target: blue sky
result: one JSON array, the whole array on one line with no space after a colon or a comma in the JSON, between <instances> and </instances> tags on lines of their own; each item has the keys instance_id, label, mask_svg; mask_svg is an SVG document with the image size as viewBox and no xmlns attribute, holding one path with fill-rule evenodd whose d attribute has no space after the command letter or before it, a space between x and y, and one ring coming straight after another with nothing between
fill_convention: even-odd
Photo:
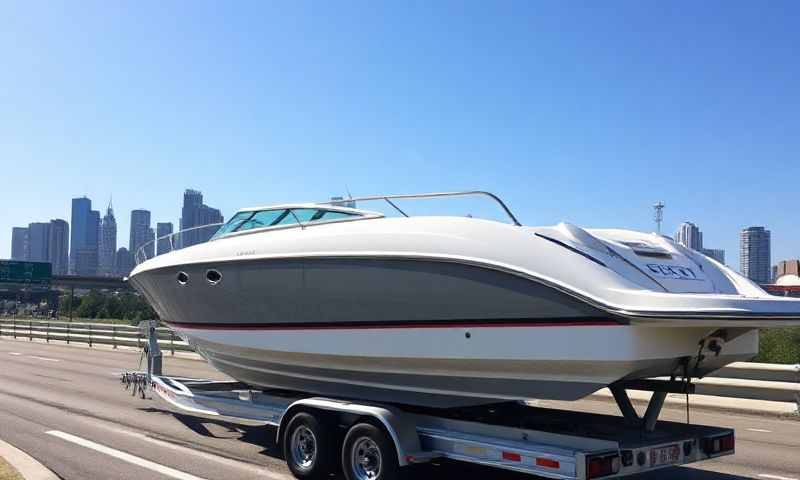
<instances>
[{"instance_id":1,"label":"blue sky","mask_svg":"<svg viewBox=\"0 0 800 480\"><path fill-rule=\"evenodd\" d=\"M112 194L120 228L119 245L127 246L130 209L152 209L154 221L177 221L183 188L202 189L208 203L229 213L242 206L324 198L350 190L354 195L482 188L500 194L527 225L551 224L564 220L588 227L622 227L653 231L651 204L665 200L665 230L670 234L681 221L692 220L702 228L707 246L725 248L729 264L738 268L738 231L755 223L773 230L773 261L800 256L800 228L797 214L800 138L799 4L795 2L529 2L88 2L0 2L0 162L3 179L0 213L0 257L10 254L11 227L58 217L68 219L70 198L86 194L101 208Z\"/></svg>"}]
</instances>

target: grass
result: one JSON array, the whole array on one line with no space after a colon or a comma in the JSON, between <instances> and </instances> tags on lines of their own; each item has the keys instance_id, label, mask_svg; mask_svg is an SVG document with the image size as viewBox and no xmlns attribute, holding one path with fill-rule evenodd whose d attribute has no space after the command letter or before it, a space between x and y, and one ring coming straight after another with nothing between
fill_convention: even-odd
<instances>
[{"instance_id":1,"label":"grass","mask_svg":"<svg viewBox=\"0 0 800 480\"><path fill-rule=\"evenodd\" d=\"M0 456L0 480L24 480L22 476L7 462Z\"/></svg>"},{"instance_id":2,"label":"grass","mask_svg":"<svg viewBox=\"0 0 800 480\"><path fill-rule=\"evenodd\" d=\"M754 361L769 363L792 364L800 363L800 327L788 327L784 328L765 329L760 331L760 352Z\"/></svg>"}]
</instances>

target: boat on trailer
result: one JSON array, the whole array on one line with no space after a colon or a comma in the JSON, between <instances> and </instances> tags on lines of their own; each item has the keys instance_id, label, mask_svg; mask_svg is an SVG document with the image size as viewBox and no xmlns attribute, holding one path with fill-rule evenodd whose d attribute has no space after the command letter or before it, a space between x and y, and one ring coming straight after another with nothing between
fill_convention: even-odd
<instances>
[{"instance_id":1,"label":"boat on trailer","mask_svg":"<svg viewBox=\"0 0 800 480\"><path fill-rule=\"evenodd\" d=\"M732 429L657 420L667 392L693 393L693 384L677 381L648 381L627 387L655 391L645 413L641 418L631 405L626 388L616 384L612 389L623 416L604 415L534 407L518 402L505 402L447 409L316 396L307 393L278 390L259 390L237 381L217 381L166 376L163 372L155 321L143 324L149 335L146 347L148 370L122 373L122 382L134 394L159 400L171 409L199 417L275 427L275 442L281 449L290 471L299 479L324 479L334 472L343 472L346 480L395 480L407 466L442 458L514 471L546 478L584 480L622 477L734 454L735 438Z\"/></svg>"},{"instance_id":2,"label":"boat on trailer","mask_svg":"<svg viewBox=\"0 0 800 480\"><path fill-rule=\"evenodd\" d=\"M485 191L406 195L390 195L352 199L359 205L379 200L396 209L397 216L328 202L275 205L240 210L206 242L152 257L147 244L136 253L138 263L128 281L147 298L161 319L192 345L214 367L252 388L288 390L338 398L446 408L531 399L577 400L603 387L641 384L651 377L679 378L686 383L736 361L751 359L758 350L758 328L800 324L800 300L774 297L733 270L662 235L614 229L586 229L566 223L548 227L524 227L500 198ZM509 223L466 216L412 216L398 205L404 200L477 196L494 201L509 218Z\"/></svg>"}]
</instances>

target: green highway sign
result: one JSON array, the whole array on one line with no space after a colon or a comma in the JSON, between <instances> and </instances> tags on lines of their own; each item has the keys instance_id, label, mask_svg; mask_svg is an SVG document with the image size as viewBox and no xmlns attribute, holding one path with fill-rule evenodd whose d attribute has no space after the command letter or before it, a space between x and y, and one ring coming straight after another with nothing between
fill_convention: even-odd
<instances>
[{"instance_id":1,"label":"green highway sign","mask_svg":"<svg viewBox=\"0 0 800 480\"><path fill-rule=\"evenodd\" d=\"M0 260L0 284L22 284L34 286L45 287L49 287L52 277L52 264L43 262L36 262Z\"/></svg>"}]
</instances>

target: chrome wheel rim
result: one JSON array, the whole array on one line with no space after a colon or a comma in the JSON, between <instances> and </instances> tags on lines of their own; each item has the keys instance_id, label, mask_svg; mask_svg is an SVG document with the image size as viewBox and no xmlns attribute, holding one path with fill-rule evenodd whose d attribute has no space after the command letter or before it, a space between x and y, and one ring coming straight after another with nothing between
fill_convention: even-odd
<instances>
[{"instance_id":1,"label":"chrome wheel rim","mask_svg":"<svg viewBox=\"0 0 800 480\"><path fill-rule=\"evenodd\" d=\"M354 444L351 453L351 461L352 471L358 480L372 480L376 479L380 476L382 463L382 458L380 450L376 443L371 438L365 437L360 437Z\"/></svg>"},{"instance_id":2,"label":"chrome wheel rim","mask_svg":"<svg viewBox=\"0 0 800 480\"><path fill-rule=\"evenodd\" d=\"M305 426L300 426L292 432L291 443L291 450L292 460L295 466L302 470L308 470L313 467L316 457L316 438L312 430Z\"/></svg>"}]
</instances>

